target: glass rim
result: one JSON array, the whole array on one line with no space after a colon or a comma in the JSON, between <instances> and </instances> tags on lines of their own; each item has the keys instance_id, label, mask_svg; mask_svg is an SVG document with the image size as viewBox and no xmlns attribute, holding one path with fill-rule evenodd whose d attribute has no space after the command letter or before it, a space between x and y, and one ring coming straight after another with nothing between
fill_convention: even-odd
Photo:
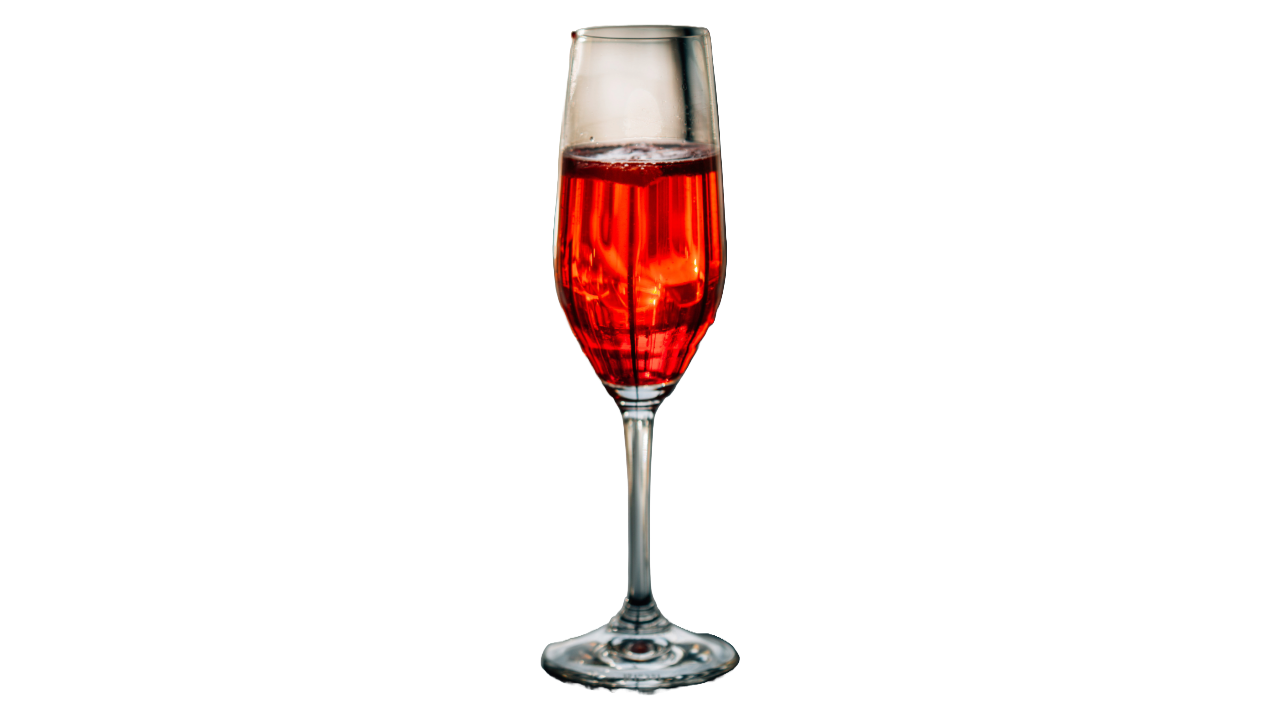
<instances>
[{"instance_id":1,"label":"glass rim","mask_svg":"<svg viewBox=\"0 0 1280 720\"><path fill-rule=\"evenodd\" d=\"M573 32L571 36L574 40L640 41L662 41L704 38L710 34L705 28L692 26L654 25L623 25L621 26L596 26L581 28Z\"/></svg>"}]
</instances>

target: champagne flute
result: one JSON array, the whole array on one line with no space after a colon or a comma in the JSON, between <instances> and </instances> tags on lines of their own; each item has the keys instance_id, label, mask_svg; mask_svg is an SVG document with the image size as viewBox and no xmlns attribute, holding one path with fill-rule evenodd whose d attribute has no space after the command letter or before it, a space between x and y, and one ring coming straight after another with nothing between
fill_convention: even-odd
<instances>
[{"instance_id":1,"label":"champagne flute","mask_svg":"<svg viewBox=\"0 0 1280 720\"><path fill-rule=\"evenodd\" d=\"M592 366L622 411L627 458L629 503L629 584L623 607L608 624L582 636L547 646L542 657L543 669L558 679L593 686L647 690L706 682L733 669L740 659L732 645L713 635L691 633L667 621L654 602L650 584L649 545L649 474L653 419L659 404L673 391L712 322L723 291L725 259L718 123L709 33L703 28L663 26L590 27L574 32L562 136L555 270L559 299L574 334Z\"/></svg>"}]
</instances>

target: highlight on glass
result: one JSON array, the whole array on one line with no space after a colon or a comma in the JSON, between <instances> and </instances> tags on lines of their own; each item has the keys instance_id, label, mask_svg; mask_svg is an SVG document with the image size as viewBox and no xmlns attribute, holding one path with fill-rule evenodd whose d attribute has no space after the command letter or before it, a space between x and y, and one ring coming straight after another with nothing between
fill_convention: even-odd
<instances>
[{"instance_id":1,"label":"highlight on glass","mask_svg":"<svg viewBox=\"0 0 1280 720\"><path fill-rule=\"evenodd\" d=\"M608 624L579 637L547 645L541 664L552 677L591 686L647 690L706 682L733 669L740 659L732 645L713 635L689 632L669 622L658 609L651 590L649 544L649 470L654 414L686 371L715 316L723 292L726 257L720 147L710 37L704 28L668 26L587 27L574 33L560 147L561 155L554 266L559 299L575 338L622 414L628 473L628 591L621 609Z\"/></svg>"}]
</instances>

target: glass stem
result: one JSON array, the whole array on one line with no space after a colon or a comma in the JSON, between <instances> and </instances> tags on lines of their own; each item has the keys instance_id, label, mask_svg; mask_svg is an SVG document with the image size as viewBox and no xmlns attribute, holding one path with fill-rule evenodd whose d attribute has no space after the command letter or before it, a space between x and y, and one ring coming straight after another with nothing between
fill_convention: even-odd
<instances>
[{"instance_id":1,"label":"glass stem","mask_svg":"<svg viewBox=\"0 0 1280 720\"><path fill-rule=\"evenodd\" d=\"M628 568L628 604L635 607L652 605L650 569L650 467L653 425L657 403L650 407L622 408L628 472Z\"/></svg>"}]
</instances>

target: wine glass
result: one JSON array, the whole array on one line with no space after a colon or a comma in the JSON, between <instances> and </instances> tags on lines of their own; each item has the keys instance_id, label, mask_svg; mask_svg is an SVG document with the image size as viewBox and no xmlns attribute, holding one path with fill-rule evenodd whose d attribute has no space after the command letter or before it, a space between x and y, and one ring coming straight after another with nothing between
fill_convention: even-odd
<instances>
[{"instance_id":1,"label":"wine glass","mask_svg":"<svg viewBox=\"0 0 1280 720\"><path fill-rule=\"evenodd\" d=\"M704 28L663 26L590 27L574 32L562 135L555 271L559 299L574 334L592 366L622 411L627 458L629 501L629 585L623 607L607 625L579 637L548 645L542 656L543 669L558 679L593 686L646 690L701 683L732 670L740 660L733 646L714 635L691 633L669 622L659 611L651 593L649 555L649 473L653 420L659 404L674 390L714 317L723 291L725 258L718 124L709 33Z\"/></svg>"}]
</instances>

